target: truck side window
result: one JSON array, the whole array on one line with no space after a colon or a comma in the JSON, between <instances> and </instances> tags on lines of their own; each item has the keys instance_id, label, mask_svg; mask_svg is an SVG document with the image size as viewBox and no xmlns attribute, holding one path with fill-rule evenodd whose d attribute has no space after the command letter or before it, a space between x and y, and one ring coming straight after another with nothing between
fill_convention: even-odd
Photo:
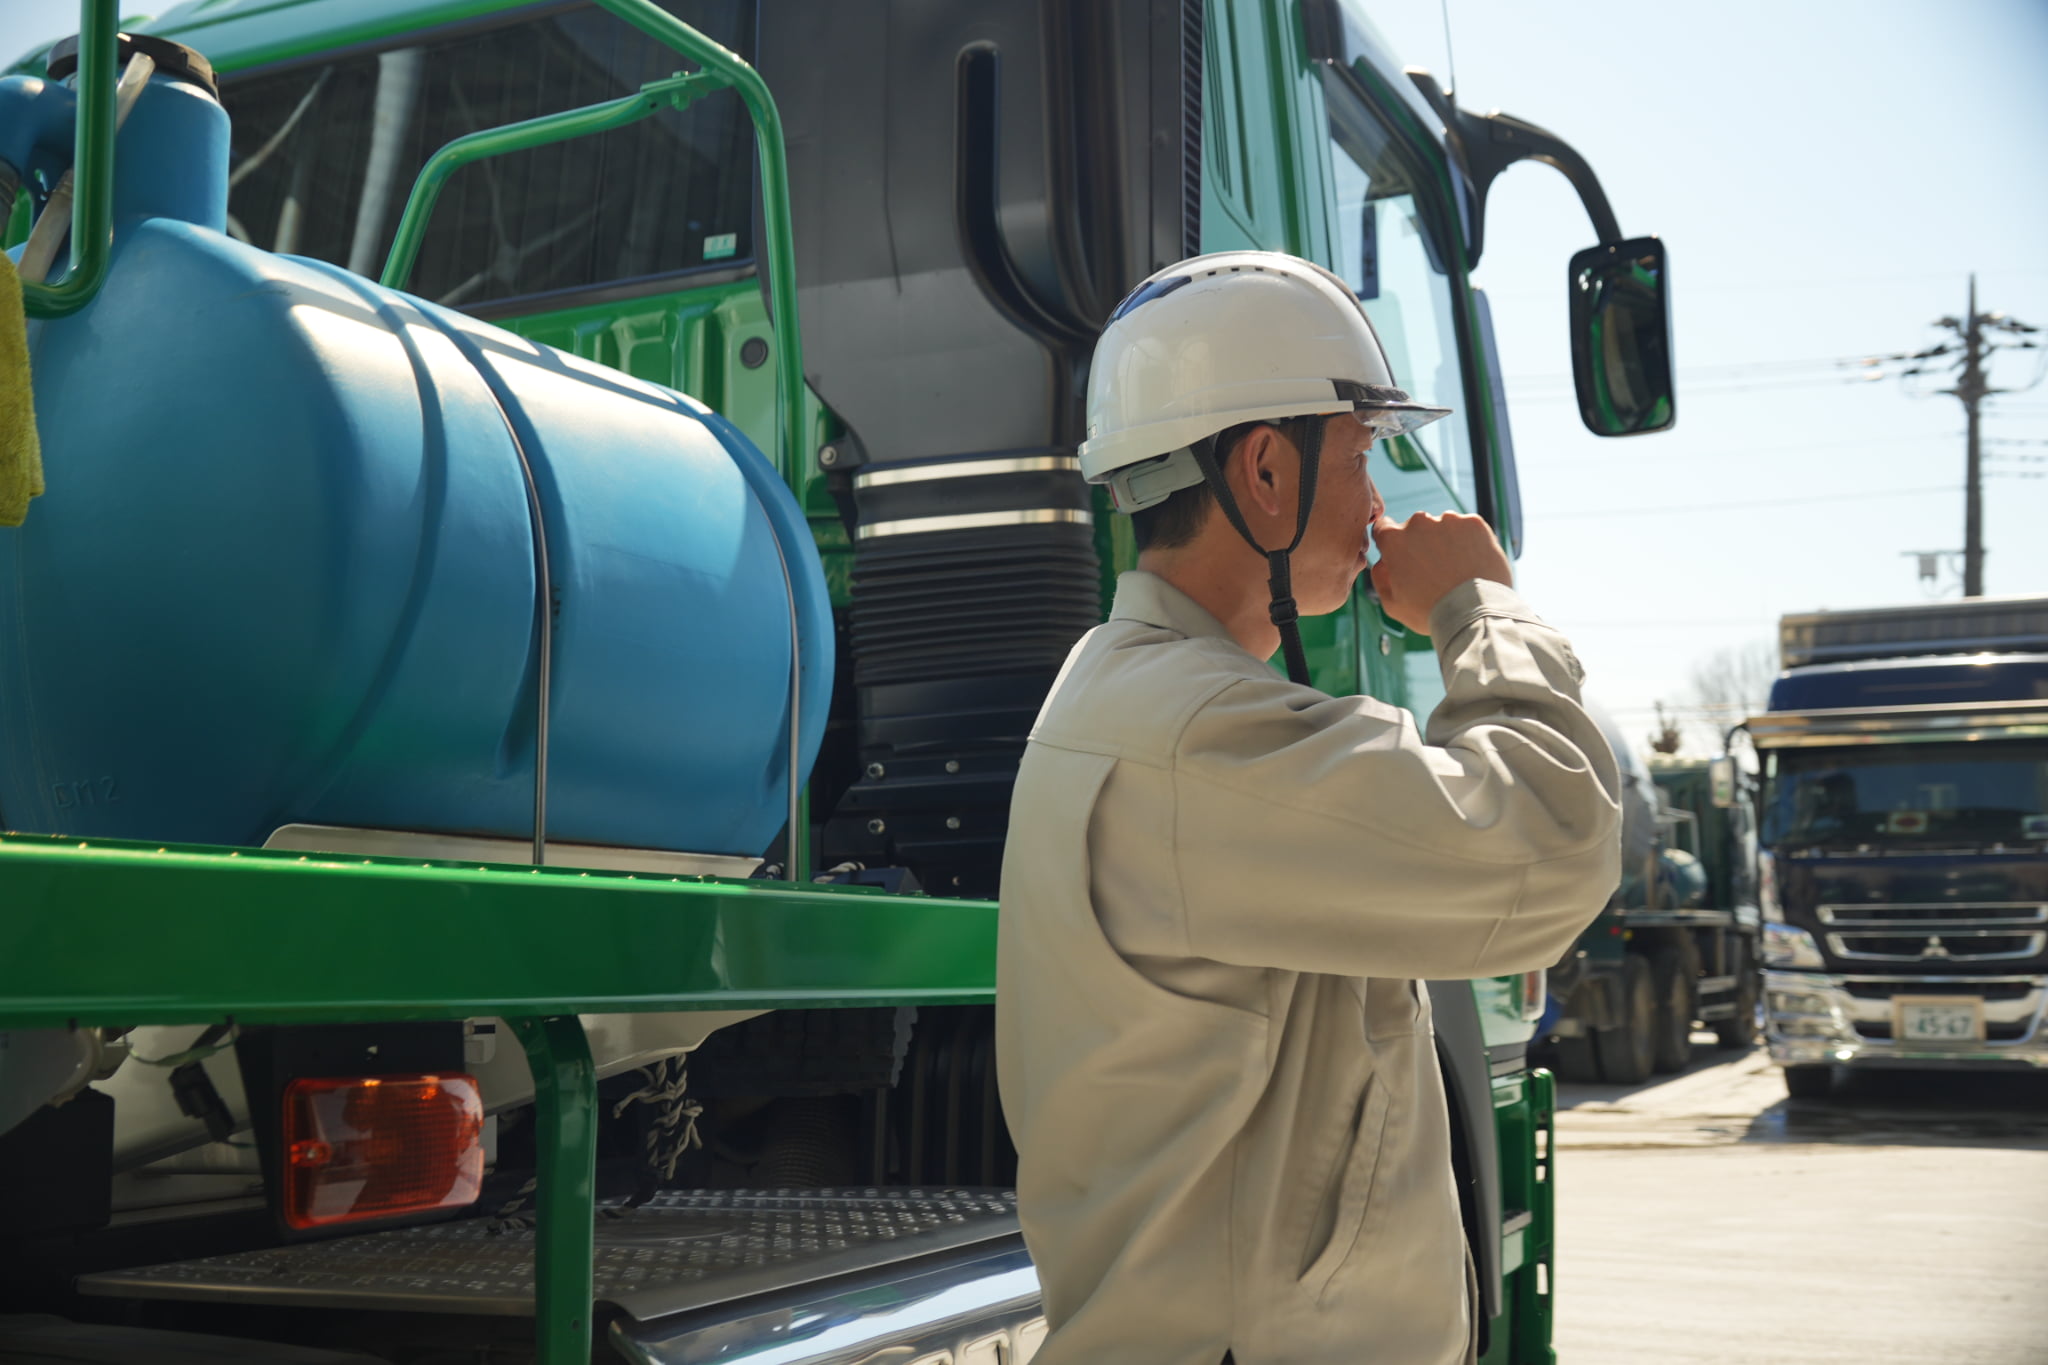
<instances>
[{"instance_id":1,"label":"truck side window","mask_svg":"<svg viewBox=\"0 0 2048 1365\"><path fill-rule=\"evenodd\" d=\"M420 45L309 63L229 81L223 99L233 119L229 231L261 248L322 259L374 278L381 270L414 179L431 153L465 133L623 96L686 65L675 53L603 11L582 7ZM720 91L681 111L671 109L618 131L474 163L456 173L442 192L408 288L422 297L457 307L744 262L751 257L752 138L750 122L734 91ZM744 56L753 52L753 0L662 0L663 7Z\"/></svg>"},{"instance_id":2,"label":"truck side window","mask_svg":"<svg viewBox=\"0 0 2048 1365\"><path fill-rule=\"evenodd\" d=\"M1424 172L1418 157L1397 143L1364 102L1339 79L1326 81L1335 183L1337 272L1359 296L1386 351L1397 382L1419 400L1452 408L1453 415L1409 437L1433 464L1464 511L1477 508L1472 444L1454 315L1453 286L1446 269L1440 223L1422 189Z\"/></svg>"}]
</instances>

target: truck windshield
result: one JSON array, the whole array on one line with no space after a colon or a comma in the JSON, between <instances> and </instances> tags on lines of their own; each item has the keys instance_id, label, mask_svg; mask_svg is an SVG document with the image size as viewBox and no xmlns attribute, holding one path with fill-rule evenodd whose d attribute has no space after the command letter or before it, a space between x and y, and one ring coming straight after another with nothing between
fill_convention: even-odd
<instances>
[{"instance_id":1,"label":"truck windshield","mask_svg":"<svg viewBox=\"0 0 2048 1365\"><path fill-rule=\"evenodd\" d=\"M1337 272L1358 295L1387 354L1396 382L1420 401L1451 407L1451 416L1405 439L1427 457L1463 510L1475 510L1473 455L1456 324L1454 287L1448 264L1448 215L1430 192L1428 171L1419 154L1395 137L1345 74L1331 73L1325 78L1334 179Z\"/></svg>"},{"instance_id":2,"label":"truck windshield","mask_svg":"<svg viewBox=\"0 0 2048 1365\"><path fill-rule=\"evenodd\" d=\"M229 231L263 249L320 258L374 278L381 270L413 181L428 156L459 135L622 96L685 66L674 52L600 9L580 5L488 29L377 52L353 53L229 79L222 96L233 121ZM614 132L474 163L455 173L440 198L408 288L420 296L454 307L741 263L751 256L752 141L750 121L729 89ZM753 52L753 0L662 0L663 7L744 56Z\"/></svg>"},{"instance_id":3,"label":"truck windshield","mask_svg":"<svg viewBox=\"0 0 2048 1365\"><path fill-rule=\"evenodd\" d=\"M2038 844L2048 840L2048 743L1987 742L1874 747L1849 750L1797 749L1773 751L1766 758L1765 840L1778 847L1929 847L1990 844Z\"/></svg>"}]
</instances>

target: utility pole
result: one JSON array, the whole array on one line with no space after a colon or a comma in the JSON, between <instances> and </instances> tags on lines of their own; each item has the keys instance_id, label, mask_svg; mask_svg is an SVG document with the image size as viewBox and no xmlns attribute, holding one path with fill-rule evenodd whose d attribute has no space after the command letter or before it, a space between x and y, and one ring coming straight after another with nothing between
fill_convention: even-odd
<instances>
[{"instance_id":1,"label":"utility pole","mask_svg":"<svg viewBox=\"0 0 2048 1365\"><path fill-rule=\"evenodd\" d=\"M1966 414L1966 491L1963 595L1967 598L1983 596L1982 481L1981 444L1981 402L1988 392L1984 376L1983 317L1978 311L1974 273L1970 277L1967 315L1961 333L1965 348L1962 373L1955 387L1947 391L1963 403Z\"/></svg>"},{"instance_id":2,"label":"utility pole","mask_svg":"<svg viewBox=\"0 0 2048 1365\"><path fill-rule=\"evenodd\" d=\"M1992 388L1989 383L1990 357L2001 350L2043 350L2038 327L1978 308L1975 275L1970 274L1967 311L1963 317L1940 317L1934 325L1952 335L1920 351L1872 358L1861 363L1867 369L1890 365L1904 366L1891 372L1904 379L1927 374L1938 369L1953 373L1953 384L1930 392L1959 399L1966 416L1965 533L1962 560L1964 597L1981 597L1984 591L1982 406L1986 397L2029 389L2041 383L2048 366L2037 370L2031 382L2015 388ZM1929 554L1919 552L1922 580L1930 579Z\"/></svg>"}]
</instances>

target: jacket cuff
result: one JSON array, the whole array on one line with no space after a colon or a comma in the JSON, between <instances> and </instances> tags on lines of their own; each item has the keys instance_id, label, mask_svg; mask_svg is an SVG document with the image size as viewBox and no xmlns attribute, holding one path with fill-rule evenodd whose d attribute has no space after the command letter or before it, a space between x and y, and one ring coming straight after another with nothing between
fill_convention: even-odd
<instances>
[{"instance_id":1,"label":"jacket cuff","mask_svg":"<svg viewBox=\"0 0 2048 1365\"><path fill-rule=\"evenodd\" d=\"M1429 637L1440 646L1447 645L1465 629L1485 617L1503 617L1544 625L1541 618L1513 588L1490 580L1472 579L1446 592L1431 611Z\"/></svg>"}]
</instances>

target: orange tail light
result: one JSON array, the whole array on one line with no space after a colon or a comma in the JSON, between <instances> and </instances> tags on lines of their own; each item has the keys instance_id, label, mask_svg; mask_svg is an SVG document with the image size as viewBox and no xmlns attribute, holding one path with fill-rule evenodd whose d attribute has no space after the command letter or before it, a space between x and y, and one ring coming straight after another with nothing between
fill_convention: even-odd
<instances>
[{"instance_id":1,"label":"orange tail light","mask_svg":"<svg viewBox=\"0 0 2048 1365\"><path fill-rule=\"evenodd\" d=\"M288 1226L301 1229L466 1206L478 1199L484 1172L483 1111L476 1080L468 1074L300 1079L290 1082L283 1099L283 1214Z\"/></svg>"}]
</instances>

